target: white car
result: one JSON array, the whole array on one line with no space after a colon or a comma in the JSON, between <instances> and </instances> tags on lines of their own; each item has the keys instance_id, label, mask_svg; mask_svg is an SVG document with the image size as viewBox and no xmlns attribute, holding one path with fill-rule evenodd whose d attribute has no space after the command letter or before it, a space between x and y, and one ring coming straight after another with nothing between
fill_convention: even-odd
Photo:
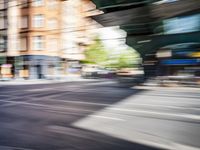
<instances>
[{"instance_id":1,"label":"white car","mask_svg":"<svg viewBox=\"0 0 200 150\"><path fill-rule=\"evenodd\" d=\"M87 66L83 66L81 73L82 77L86 77L87 79L87 77L98 78L105 77L111 73L110 71L99 66L95 65L85 65Z\"/></svg>"}]
</instances>

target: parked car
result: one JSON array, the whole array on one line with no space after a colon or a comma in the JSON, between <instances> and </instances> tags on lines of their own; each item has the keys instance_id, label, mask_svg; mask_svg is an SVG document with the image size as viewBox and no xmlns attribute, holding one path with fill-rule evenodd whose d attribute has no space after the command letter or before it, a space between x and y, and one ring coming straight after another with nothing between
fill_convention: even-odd
<instances>
[{"instance_id":1,"label":"parked car","mask_svg":"<svg viewBox=\"0 0 200 150\"><path fill-rule=\"evenodd\" d=\"M144 78L143 76L144 72L142 70L133 68L124 68L117 71L117 77L118 81L120 84L129 85L133 85L138 84L143 82Z\"/></svg>"},{"instance_id":2,"label":"parked car","mask_svg":"<svg viewBox=\"0 0 200 150\"><path fill-rule=\"evenodd\" d=\"M82 67L81 76L85 78L109 78L113 76L114 74L114 72L104 68L97 65L86 65Z\"/></svg>"}]
</instances>

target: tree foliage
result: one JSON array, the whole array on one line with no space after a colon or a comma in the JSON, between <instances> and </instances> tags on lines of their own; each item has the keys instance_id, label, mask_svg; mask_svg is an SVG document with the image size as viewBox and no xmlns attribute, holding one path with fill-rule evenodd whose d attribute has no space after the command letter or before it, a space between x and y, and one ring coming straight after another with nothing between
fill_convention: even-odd
<instances>
[{"instance_id":1,"label":"tree foliage","mask_svg":"<svg viewBox=\"0 0 200 150\"><path fill-rule=\"evenodd\" d=\"M100 65L107 60L108 56L108 54L103 45L101 40L97 37L96 37L93 44L89 45L85 52L85 56L86 58L85 62L93 64L97 64Z\"/></svg>"},{"instance_id":2,"label":"tree foliage","mask_svg":"<svg viewBox=\"0 0 200 150\"><path fill-rule=\"evenodd\" d=\"M139 62L139 56L137 52L135 50L131 49L119 50L120 51L116 53L111 50L106 50L102 42L99 37L96 37L94 41L91 45L89 45L85 52L85 56L86 58L83 62L83 63L90 64L95 64L107 67L118 68L129 68L136 67L136 66Z\"/></svg>"},{"instance_id":3,"label":"tree foliage","mask_svg":"<svg viewBox=\"0 0 200 150\"><path fill-rule=\"evenodd\" d=\"M120 68L129 68L136 67L138 65L139 61L139 56L137 52L132 49L125 49L119 56L118 58L118 62L117 67Z\"/></svg>"}]
</instances>

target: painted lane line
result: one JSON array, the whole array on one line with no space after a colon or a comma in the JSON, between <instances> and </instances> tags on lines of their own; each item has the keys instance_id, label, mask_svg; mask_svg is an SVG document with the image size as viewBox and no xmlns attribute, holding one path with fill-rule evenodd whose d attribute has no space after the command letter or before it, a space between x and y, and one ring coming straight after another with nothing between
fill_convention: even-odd
<instances>
[{"instance_id":1,"label":"painted lane line","mask_svg":"<svg viewBox=\"0 0 200 150\"><path fill-rule=\"evenodd\" d=\"M34 89L24 90L30 92L43 91L55 90L57 88L43 88L39 89Z\"/></svg>"},{"instance_id":2,"label":"painted lane line","mask_svg":"<svg viewBox=\"0 0 200 150\"><path fill-rule=\"evenodd\" d=\"M110 117L98 115L88 115L91 117L105 119L113 120L120 121L126 121L126 120L119 118Z\"/></svg>"},{"instance_id":3,"label":"painted lane line","mask_svg":"<svg viewBox=\"0 0 200 150\"><path fill-rule=\"evenodd\" d=\"M43 104L38 104L34 103L24 102L12 101L0 100L0 102L7 102L13 104L11 103L16 104L20 104L30 106L41 107L50 109L67 110L77 111L90 112L94 112L96 111L83 109L73 108L69 108L58 106L54 106Z\"/></svg>"},{"instance_id":4,"label":"painted lane line","mask_svg":"<svg viewBox=\"0 0 200 150\"><path fill-rule=\"evenodd\" d=\"M83 109L78 109L74 108L76 109L72 108L61 107L59 106L60 107L56 106L52 106L43 104L39 104L24 102L9 101L6 102L17 104L20 104L34 106L43 107L52 109L56 109L69 110L75 110L82 111L91 112L95 112L95 111ZM92 117L107 119L115 120L120 121L126 121L123 119L117 118L104 116L96 115L89 115ZM0 100L1 102L4 100Z\"/></svg>"},{"instance_id":5,"label":"painted lane line","mask_svg":"<svg viewBox=\"0 0 200 150\"><path fill-rule=\"evenodd\" d=\"M81 104L92 105L96 105L99 106L97 105L102 106L113 106L110 104L100 103L86 102L82 101L78 101L64 100L55 100L57 101L55 102L61 102L68 103ZM48 99L51 101L55 101L54 99Z\"/></svg>"},{"instance_id":6,"label":"painted lane line","mask_svg":"<svg viewBox=\"0 0 200 150\"><path fill-rule=\"evenodd\" d=\"M126 103L121 103L124 105L132 105L133 107L136 106L140 106L155 107L170 108L175 109L190 110L200 110L200 108L185 107L183 106L174 106L168 105L170 106L158 104L144 104L132 103L128 102ZM57 102L70 103L79 104L90 105L105 106L113 106L115 105L103 103L86 102L82 101L78 101L64 100L56 100L56 101ZM52 98L48 99L50 101L55 101L54 99L50 99Z\"/></svg>"},{"instance_id":7,"label":"painted lane line","mask_svg":"<svg viewBox=\"0 0 200 150\"><path fill-rule=\"evenodd\" d=\"M192 110L200 110L200 108L196 108L181 106L174 106L168 105L154 104L146 104L148 103L144 104L132 103L125 103L125 105L128 104L128 105L132 105L133 107L136 106L141 106L154 107L167 108L176 109L189 110L187 109Z\"/></svg>"},{"instance_id":8,"label":"painted lane line","mask_svg":"<svg viewBox=\"0 0 200 150\"><path fill-rule=\"evenodd\" d=\"M200 110L200 108L195 108L179 106L173 106L169 105L171 106L156 104L146 104L130 103L124 103L125 105L140 106L155 107L169 108L176 109L184 109L188 110L186 109L195 110ZM82 101L78 101L62 100L56 100L56 102L72 103L77 104L93 105L102 106L113 106L112 104L100 103L86 102ZM26 98L26 97L30 98L31 97L31 99L29 102L38 101L40 101L40 98L36 98L34 97L28 96L20 97L16 96L12 96L13 98L7 100L11 100L19 98ZM52 98L48 99L48 101L54 101L54 99L50 99ZM37 95L36 93L35 95ZM4 104L3 106L5 106Z\"/></svg>"},{"instance_id":9,"label":"painted lane line","mask_svg":"<svg viewBox=\"0 0 200 150\"><path fill-rule=\"evenodd\" d=\"M174 106L168 105L170 106L158 104L143 104L133 103L127 102L129 103L121 103L124 105L132 105L133 107L136 106L143 106L152 107L156 107L169 108L174 109L189 110L187 109L192 110L200 110L200 108L195 108L180 106ZM56 102L72 103L77 104L93 105L102 106L115 106L111 104L102 103L98 103L88 102L78 101L62 100L56 100ZM47 100L54 101L54 99L53 99L49 99Z\"/></svg>"},{"instance_id":10,"label":"painted lane line","mask_svg":"<svg viewBox=\"0 0 200 150\"><path fill-rule=\"evenodd\" d=\"M182 113L182 114L167 113L163 112L152 111L140 110L130 109L126 109L114 107L106 108L109 110L114 110L128 112L139 113L155 115L160 115L174 117L178 117L190 119L196 120L200 121L200 117L199 115L187 114ZM54 106L43 104L39 104L26 102L5 100L0 100L0 102L5 102L13 104L19 104L32 106L41 107L52 109L70 110L77 111L91 112L95 112L95 111L83 109L71 108L62 107L58 106Z\"/></svg>"},{"instance_id":11,"label":"painted lane line","mask_svg":"<svg viewBox=\"0 0 200 150\"><path fill-rule=\"evenodd\" d=\"M200 121L200 117L199 115L187 114L182 113L182 114L167 113L163 112L152 111L140 110L131 109L115 108L106 108L110 110L115 110L125 112L141 113L144 114L156 115L160 115L172 117L178 117L190 119L196 120Z\"/></svg>"}]
</instances>

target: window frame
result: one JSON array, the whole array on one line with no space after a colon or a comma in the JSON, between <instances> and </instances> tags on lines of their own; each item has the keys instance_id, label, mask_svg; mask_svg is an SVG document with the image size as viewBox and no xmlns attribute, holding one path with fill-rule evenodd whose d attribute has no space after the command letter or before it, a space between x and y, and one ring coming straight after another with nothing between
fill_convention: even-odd
<instances>
[{"instance_id":1,"label":"window frame","mask_svg":"<svg viewBox=\"0 0 200 150\"><path fill-rule=\"evenodd\" d=\"M45 15L41 14L34 14L32 18L32 27L35 28L40 28L44 27L45 23ZM39 17L41 18L36 18Z\"/></svg>"},{"instance_id":2,"label":"window frame","mask_svg":"<svg viewBox=\"0 0 200 150\"><path fill-rule=\"evenodd\" d=\"M45 42L44 36L40 35L36 35L38 36L32 36L32 50L39 51L44 50ZM41 39L36 39L36 38L40 38ZM38 43L39 45L40 46L37 45Z\"/></svg>"}]
</instances>

